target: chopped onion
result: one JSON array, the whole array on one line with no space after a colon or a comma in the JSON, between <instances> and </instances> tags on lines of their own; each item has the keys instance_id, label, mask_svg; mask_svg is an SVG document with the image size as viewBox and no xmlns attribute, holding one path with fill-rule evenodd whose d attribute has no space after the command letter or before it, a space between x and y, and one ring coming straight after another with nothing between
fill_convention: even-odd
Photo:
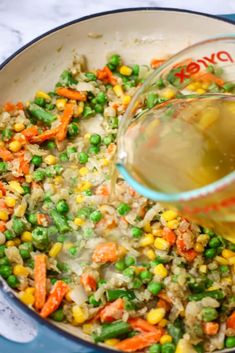
<instances>
[{"instance_id":1,"label":"chopped onion","mask_svg":"<svg viewBox=\"0 0 235 353\"><path fill-rule=\"evenodd\" d=\"M86 293L82 285L78 285L71 290L70 295L71 299L78 305L80 305L86 302L87 298L88 298Z\"/></svg>"}]
</instances>

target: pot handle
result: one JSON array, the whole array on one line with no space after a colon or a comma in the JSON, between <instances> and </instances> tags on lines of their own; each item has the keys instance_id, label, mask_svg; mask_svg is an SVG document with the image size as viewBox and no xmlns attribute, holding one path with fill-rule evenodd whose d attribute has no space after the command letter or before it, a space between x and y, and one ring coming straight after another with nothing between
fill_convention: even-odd
<instances>
[{"instance_id":1,"label":"pot handle","mask_svg":"<svg viewBox=\"0 0 235 353\"><path fill-rule=\"evenodd\" d=\"M11 292L6 293L4 290L0 292L0 352L9 353L66 353L93 353L97 352L96 346L80 344L68 338L64 335L54 326L49 326L47 321L43 322L43 320L38 321L37 318L33 318L30 314L31 309L28 309L22 304L16 300ZM29 310L29 314L24 311Z\"/></svg>"}]
</instances>

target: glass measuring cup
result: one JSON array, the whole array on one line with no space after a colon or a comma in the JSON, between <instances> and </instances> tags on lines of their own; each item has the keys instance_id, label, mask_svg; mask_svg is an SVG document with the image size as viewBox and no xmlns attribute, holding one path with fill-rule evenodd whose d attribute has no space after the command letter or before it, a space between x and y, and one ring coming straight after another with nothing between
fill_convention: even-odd
<instances>
[{"instance_id":1,"label":"glass measuring cup","mask_svg":"<svg viewBox=\"0 0 235 353\"><path fill-rule=\"evenodd\" d=\"M120 127L118 139L118 146L117 167L126 180L141 194L149 198L177 208L181 213L198 223L215 229L218 233L235 242L235 83L235 37L230 36L201 42L186 49L174 56L152 74L134 96ZM228 158L232 160L228 164Z\"/></svg>"}]
</instances>

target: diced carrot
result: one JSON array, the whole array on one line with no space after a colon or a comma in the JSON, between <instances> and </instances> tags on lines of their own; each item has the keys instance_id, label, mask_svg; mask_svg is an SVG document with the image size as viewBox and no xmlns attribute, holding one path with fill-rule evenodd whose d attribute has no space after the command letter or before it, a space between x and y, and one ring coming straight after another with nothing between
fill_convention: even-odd
<instances>
[{"instance_id":1,"label":"diced carrot","mask_svg":"<svg viewBox=\"0 0 235 353\"><path fill-rule=\"evenodd\" d=\"M4 232L6 229L6 227L4 223L2 222L0 222L0 232Z\"/></svg>"},{"instance_id":2,"label":"diced carrot","mask_svg":"<svg viewBox=\"0 0 235 353\"><path fill-rule=\"evenodd\" d=\"M21 172L25 175L29 173L29 161L25 159L25 153L26 152L22 151L17 153L14 155L18 158L19 162L19 172Z\"/></svg>"},{"instance_id":3,"label":"diced carrot","mask_svg":"<svg viewBox=\"0 0 235 353\"><path fill-rule=\"evenodd\" d=\"M56 93L60 96L62 96L69 99L81 101L86 101L87 97L85 93L82 93L78 91L69 88L61 87L59 88L57 88Z\"/></svg>"},{"instance_id":4,"label":"diced carrot","mask_svg":"<svg viewBox=\"0 0 235 353\"><path fill-rule=\"evenodd\" d=\"M21 132L25 137L27 140L31 140L32 138L33 137L38 135L38 128L37 126L33 126L25 129Z\"/></svg>"},{"instance_id":5,"label":"diced carrot","mask_svg":"<svg viewBox=\"0 0 235 353\"><path fill-rule=\"evenodd\" d=\"M0 150L0 158L4 161L10 161L14 159L14 157L12 153L5 148L3 147L1 147Z\"/></svg>"},{"instance_id":6,"label":"diced carrot","mask_svg":"<svg viewBox=\"0 0 235 353\"><path fill-rule=\"evenodd\" d=\"M38 213L37 216L37 223L40 225L47 226L48 224L48 216L46 214L42 214Z\"/></svg>"},{"instance_id":7,"label":"diced carrot","mask_svg":"<svg viewBox=\"0 0 235 353\"><path fill-rule=\"evenodd\" d=\"M15 110L16 108L15 104L14 104L10 102L6 102L4 105L3 109L7 112L11 112Z\"/></svg>"},{"instance_id":8,"label":"diced carrot","mask_svg":"<svg viewBox=\"0 0 235 353\"><path fill-rule=\"evenodd\" d=\"M97 263L102 263L113 262L117 261L118 257L118 249L116 243L112 242L106 242L108 243L104 243L97 245L94 251L92 256L92 260Z\"/></svg>"},{"instance_id":9,"label":"diced carrot","mask_svg":"<svg viewBox=\"0 0 235 353\"><path fill-rule=\"evenodd\" d=\"M145 320L140 318L132 318L128 320L128 321L133 329L136 330L143 332L158 332L158 328L157 327L152 325Z\"/></svg>"},{"instance_id":10,"label":"diced carrot","mask_svg":"<svg viewBox=\"0 0 235 353\"><path fill-rule=\"evenodd\" d=\"M233 329L235 329L235 310L229 317L227 320L227 327Z\"/></svg>"},{"instance_id":11,"label":"diced carrot","mask_svg":"<svg viewBox=\"0 0 235 353\"><path fill-rule=\"evenodd\" d=\"M40 316L44 318L48 317L51 314L55 311L57 310L57 309L60 305L65 295L69 289L68 285L64 282L62 280L58 280L54 285L52 289L46 302L42 308L41 313L40 311Z\"/></svg>"},{"instance_id":12,"label":"diced carrot","mask_svg":"<svg viewBox=\"0 0 235 353\"><path fill-rule=\"evenodd\" d=\"M96 195L107 196L109 196L110 193L109 189L107 185L101 184L103 185L98 186L95 192Z\"/></svg>"},{"instance_id":13,"label":"diced carrot","mask_svg":"<svg viewBox=\"0 0 235 353\"><path fill-rule=\"evenodd\" d=\"M23 110L24 108L24 107L23 103L19 101L16 105L16 108L19 110Z\"/></svg>"},{"instance_id":14,"label":"diced carrot","mask_svg":"<svg viewBox=\"0 0 235 353\"><path fill-rule=\"evenodd\" d=\"M195 80L199 80L203 82L212 83L214 82L215 83L219 86L222 87L224 84L224 80L209 72L203 71L201 72L199 72L199 73L192 76Z\"/></svg>"},{"instance_id":15,"label":"diced carrot","mask_svg":"<svg viewBox=\"0 0 235 353\"><path fill-rule=\"evenodd\" d=\"M167 227L164 227L162 232L162 236L166 241L170 243L170 245L174 245L176 241L176 236L174 232L174 231Z\"/></svg>"},{"instance_id":16,"label":"diced carrot","mask_svg":"<svg viewBox=\"0 0 235 353\"><path fill-rule=\"evenodd\" d=\"M35 257L34 275L35 285L35 308L38 310L42 308L44 306L46 298L46 262L47 258L45 254L37 254Z\"/></svg>"},{"instance_id":17,"label":"diced carrot","mask_svg":"<svg viewBox=\"0 0 235 353\"><path fill-rule=\"evenodd\" d=\"M100 313L100 316L101 322L113 322L113 321L121 319L123 314L124 308L124 302L122 298L118 298L118 299L111 303L110 303L103 308Z\"/></svg>"},{"instance_id":18,"label":"diced carrot","mask_svg":"<svg viewBox=\"0 0 235 353\"><path fill-rule=\"evenodd\" d=\"M112 143L108 146L107 151L110 155L111 154L116 151L116 144L114 143Z\"/></svg>"},{"instance_id":19,"label":"diced carrot","mask_svg":"<svg viewBox=\"0 0 235 353\"><path fill-rule=\"evenodd\" d=\"M203 332L207 335L208 335L212 336L217 334L219 330L219 324L215 322L207 322L203 324Z\"/></svg>"},{"instance_id":20,"label":"diced carrot","mask_svg":"<svg viewBox=\"0 0 235 353\"><path fill-rule=\"evenodd\" d=\"M97 287L97 284L95 278L91 275L87 273L83 273L85 274L82 274L80 278L80 282L83 286L86 291L95 291Z\"/></svg>"},{"instance_id":21,"label":"diced carrot","mask_svg":"<svg viewBox=\"0 0 235 353\"><path fill-rule=\"evenodd\" d=\"M6 190L3 183L0 181L0 190L2 193L4 197L6 194Z\"/></svg>"},{"instance_id":22,"label":"diced carrot","mask_svg":"<svg viewBox=\"0 0 235 353\"><path fill-rule=\"evenodd\" d=\"M192 262L198 255L198 253L193 249L191 249L187 250L186 245L182 237L178 237L176 241L177 250L180 255L185 258L188 262Z\"/></svg>"},{"instance_id":23,"label":"diced carrot","mask_svg":"<svg viewBox=\"0 0 235 353\"><path fill-rule=\"evenodd\" d=\"M162 299L159 299L157 303L157 307L159 308L163 308L167 311L169 311L171 308L171 304L168 302Z\"/></svg>"},{"instance_id":24,"label":"diced carrot","mask_svg":"<svg viewBox=\"0 0 235 353\"><path fill-rule=\"evenodd\" d=\"M115 76L114 78L112 71L106 66L102 69L97 71L97 78L102 81L102 82L107 84L108 83L114 86L115 84L116 86L117 80Z\"/></svg>"},{"instance_id":25,"label":"diced carrot","mask_svg":"<svg viewBox=\"0 0 235 353\"><path fill-rule=\"evenodd\" d=\"M153 69L155 69L162 65L166 60L167 59L152 59L150 64Z\"/></svg>"},{"instance_id":26,"label":"diced carrot","mask_svg":"<svg viewBox=\"0 0 235 353\"><path fill-rule=\"evenodd\" d=\"M148 347L154 343L160 342L159 341L162 336L164 331L160 328L159 329L158 327L157 332L152 332L142 333L133 337L129 338L126 339L120 342L115 345L115 348L126 352L133 352L144 349L144 348Z\"/></svg>"},{"instance_id":27,"label":"diced carrot","mask_svg":"<svg viewBox=\"0 0 235 353\"><path fill-rule=\"evenodd\" d=\"M30 139L30 142L35 143L41 143L49 139L56 138L56 136L58 132L59 128L55 128L53 129L47 130L42 133L41 134L36 136L32 136Z\"/></svg>"},{"instance_id":28,"label":"diced carrot","mask_svg":"<svg viewBox=\"0 0 235 353\"><path fill-rule=\"evenodd\" d=\"M73 114L73 109L74 105L72 104L66 104L63 114L61 118L61 125L60 125L57 133L56 138L59 142L64 140L66 138L67 130L69 124L72 118Z\"/></svg>"},{"instance_id":29,"label":"diced carrot","mask_svg":"<svg viewBox=\"0 0 235 353\"><path fill-rule=\"evenodd\" d=\"M172 304L172 300L170 299L166 293L167 292L161 291L158 293L158 297L162 299L170 304Z\"/></svg>"}]
</instances>

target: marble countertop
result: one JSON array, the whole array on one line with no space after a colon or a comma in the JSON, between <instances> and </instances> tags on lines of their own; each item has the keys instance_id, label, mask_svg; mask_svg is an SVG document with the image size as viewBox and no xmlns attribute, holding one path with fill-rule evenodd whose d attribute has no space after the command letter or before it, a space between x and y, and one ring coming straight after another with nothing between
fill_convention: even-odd
<instances>
[{"instance_id":1,"label":"marble countertop","mask_svg":"<svg viewBox=\"0 0 235 353\"><path fill-rule=\"evenodd\" d=\"M218 0L209 1L201 0L193 0L189 1L181 0L156 0L117 0L113 1L109 0L68 0L65 2L62 0L41 0L36 2L31 0L0 0L0 31L1 35L0 50L0 63L4 60L16 50L37 36L57 26L80 17L94 13L121 8L138 7L154 7L152 6L163 7L184 8L186 9L214 14L224 14L235 13L235 0L228 0L224 1Z\"/></svg>"},{"instance_id":2,"label":"marble countertop","mask_svg":"<svg viewBox=\"0 0 235 353\"><path fill-rule=\"evenodd\" d=\"M37 36L57 26L80 17L99 12L121 8L140 7L160 7L183 8L191 10L213 14L228 14L235 13L235 0L228 0L224 1L218 0L209 1L201 0L192 0L188 2L184 0L157 0L117 0L113 1L109 0L66 0L66 3L62 0L41 0L36 2L32 0L0 0L0 31L1 35L0 48L0 63L22 46ZM34 333L27 318L24 318L18 314L13 312L0 293L0 334L10 339L21 341L29 341ZM19 327L24 329L19 331Z\"/></svg>"}]
</instances>

